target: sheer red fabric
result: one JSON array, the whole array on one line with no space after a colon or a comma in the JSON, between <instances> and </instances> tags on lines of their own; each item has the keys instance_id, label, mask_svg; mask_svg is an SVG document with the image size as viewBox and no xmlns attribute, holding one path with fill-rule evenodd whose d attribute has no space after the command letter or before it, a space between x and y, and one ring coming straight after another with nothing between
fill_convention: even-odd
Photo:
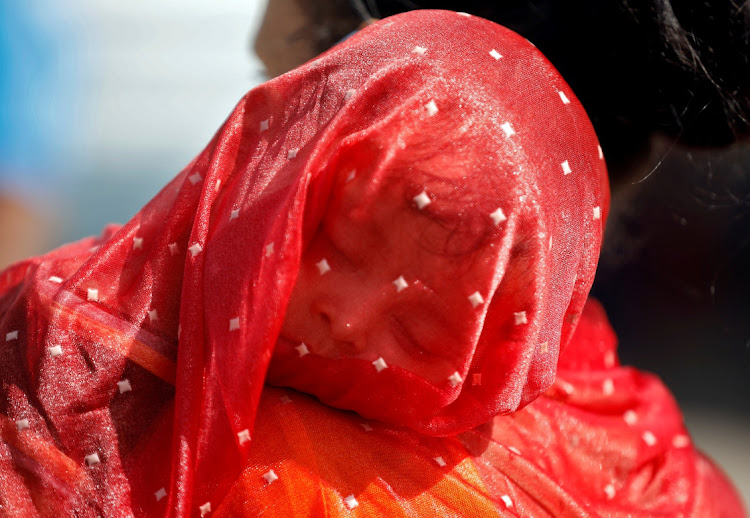
<instances>
[{"instance_id":1,"label":"sheer red fabric","mask_svg":"<svg viewBox=\"0 0 750 518\"><path fill-rule=\"evenodd\" d=\"M253 433L265 380L317 396L321 402L397 428L402 443L425 446L403 460L413 463L434 444L452 448L451 463L468 469L462 479L487 500L475 509L508 510L499 482L513 476L497 470L506 457L491 457L470 438L484 434L491 443L504 444L508 438L478 427L504 414L529 415L523 408L551 387L559 364L575 375L597 361L598 334L570 342L593 278L608 202L606 171L594 132L579 102L547 60L527 40L490 22L453 12L421 11L402 15L373 25L317 59L248 93L202 153L125 226L10 267L0 278L0 330L6 346L0 362L3 383L0 504L11 515L201 516L245 498L241 483L258 455L282 452ZM537 447L531 457L554 468L589 465L593 449L573 442L563 425L556 454ZM596 506L603 490L581 474L577 496L548 502L543 491L539 505ZM529 431L554 433L543 423L571 424L576 418L545 410ZM679 421L679 414L664 392L653 403L660 423ZM593 424L582 417L576 425L601 438L623 424L613 418ZM630 476L641 453L619 451L614 476ZM579 390L566 391L561 376L565 398L555 400L566 412L576 407ZM402 510L404 515L426 513L437 503L426 497L422 505ZM667 503L679 497L670 487L648 486ZM676 468L675 484L696 489L689 473ZM320 480L299 478L297 491L318 491ZM407 504L386 491L378 494L380 505ZM660 442L675 430L666 426L647 430ZM616 414L622 407L605 398L595 404ZM314 403L321 415L351 416ZM697 470L695 452L688 448L685 465ZM365 445L340 443L340 454ZM263 512L271 512L273 500L262 500ZM731 498L731 489L721 489L719 497ZM474 502L464 494L455 505ZM633 490L634 507L642 494Z\"/></svg>"}]
</instances>

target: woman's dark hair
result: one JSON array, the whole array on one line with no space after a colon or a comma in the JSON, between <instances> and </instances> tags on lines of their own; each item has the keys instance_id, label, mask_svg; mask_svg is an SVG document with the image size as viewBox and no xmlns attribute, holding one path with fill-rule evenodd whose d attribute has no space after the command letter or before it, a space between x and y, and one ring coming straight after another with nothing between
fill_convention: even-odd
<instances>
[{"instance_id":1,"label":"woman's dark hair","mask_svg":"<svg viewBox=\"0 0 750 518\"><path fill-rule=\"evenodd\" d=\"M339 23L328 24L331 29L316 42L320 51L331 46L368 15L379 18L414 9L448 9L468 12L495 21L527 37L552 61L580 98L591 118L612 165L622 162L644 146L649 136L656 130L689 145L725 145L750 132L750 3L725 1L678 2L669 0L584 0L576 2L555 0L330 0L326 2L309 2L307 8L314 19L335 13Z\"/></svg>"}]
</instances>

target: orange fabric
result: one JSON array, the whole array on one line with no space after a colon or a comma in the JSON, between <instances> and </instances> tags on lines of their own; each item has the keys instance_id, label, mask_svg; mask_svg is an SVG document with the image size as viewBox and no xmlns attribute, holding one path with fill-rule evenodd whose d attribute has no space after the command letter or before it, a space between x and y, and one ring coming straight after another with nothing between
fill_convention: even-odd
<instances>
[{"instance_id":1,"label":"orange fabric","mask_svg":"<svg viewBox=\"0 0 750 518\"><path fill-rule=\"evenodd\" d=\"M671 397L657 378L617 365L613 334L598 303L590 300L570 348L586 347L591 366L562 372L556 384L543 396L521 410L454 437L436 438L366 420L352 413L333 410L301 393L268 387L263 393L254 441L264 446L254 451L244 471L217 512L217 516L274 517L305 516L487 517L491 516L548 517L740 517L745 515L742 503L721 471L694 450ZM352 510L345 505L350 494L359 504ZM271 470L279 478L269 483L263 476ZM614 391L604 388L608 379L614 383Z\"/></svg>"},{"instance_id":2,"label":"orange fabric","mask_svg":"<svg viewBox=\"0 0 750 518\"><path fill-rule=\"evenodd\" d=\"M251 455L249 464L217 512L216 516L278 517L301 516L385 516L392 517L433 516L500 516L472 460L458 438L428 438L386 428L381 424L323 406L308 396L289 390L267 388L262 397L254 441L264 446ZM344 499L353 494L359 504L352 510L347 507ZM272 469L279 479L269 484L262 476ZM443 468L433 459L440 455L448 465Z\"/></svg>"}]
</instances>

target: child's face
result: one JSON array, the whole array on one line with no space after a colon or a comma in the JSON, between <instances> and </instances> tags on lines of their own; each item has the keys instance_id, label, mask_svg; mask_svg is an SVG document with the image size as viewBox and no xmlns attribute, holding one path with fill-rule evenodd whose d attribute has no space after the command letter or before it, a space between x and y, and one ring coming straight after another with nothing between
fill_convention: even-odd
<instances>
[{"instance_id":1,"label":"child's face","mask_svg":"<svg viewBox=\"0 0 750 518\"><path fill-rule=\"evenodd\" d=\"M311 354L331 359L357 358L371 362L382 357L388 366L405 369L437 385L444 383L470 359L470 346L479 334L483 304L474 305L469 297L477 291L486 299L491 271L483 249L457 257L450 257L436 251L432 245L448 238L448 231L409 201L400 186L381 187L379 192L363 201L361 194L367 181L355 179L344 185L332 199L322 222L302 256L299 274L290 299L279 342L280 346L295 347L304 342Z\"/></svg>"}]
</instances>

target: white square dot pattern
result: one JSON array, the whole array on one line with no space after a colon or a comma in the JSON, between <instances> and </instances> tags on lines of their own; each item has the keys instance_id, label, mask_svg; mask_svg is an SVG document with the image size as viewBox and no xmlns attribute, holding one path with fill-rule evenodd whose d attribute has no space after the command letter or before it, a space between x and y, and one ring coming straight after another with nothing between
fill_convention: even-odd
<instances>
[{"instance_id":1,"label":"white square dot pattern","mask_svg":"<svg viewBox=\"0 0 750 518\"><path fill-rule=\"evenodd\" d=\"M356 508L359 504L355 497L352 495L348 495L344 500L345 505L351 510L352 509Z\"/></svg>"},{"instance_id":2,"label":"white square dot pattern","mask_svg":"<svg viewBox=\"0 0 750 518\"><path fill-rule=\"evenodd\" d=\"M331 269L329 264L325 258L323 258L323 259L316 263L316 268L317 266L320 276L324 275L330 271Z\"/></svg>"},{"instance_id":3,"label":"white square dot pattern","mask_svg":"<svg viewBox=\"0 0 750 518\"><path fill-rule=\"evenodd\" d=\"M275 481L279 478L274 471L275 470L270 470L264 474L263 477L268 485L269 485Z\"/></svg>"},{"instance_id":4,"label":"white square dot pattern","mask_svg":"<svg viewBox=\"0 0 750 518\"><path fill-rule=\"evenodd\" d=\"M490 216L496 226L506 221L508 219L507 218L502 209L503 208L499 208L490 214Z\"/></svg>"},{"instance_id":5,"label":"white square dot pattern","mask_svg":"<svg viewBox=\"0 0 750 518\"><path fill-rule=\"evenodd\" d=\"M372 362L372 363L375 368L377 372L380 372L388 367L388 366L385 361L382 357L381 357L376 360Z\"/></svg>"},{"instance_id":6,"label":"white square dot pattern","mask_svg":"<svg viewBox=\"0 0 750 518\"><path fill-rule=\"evenodd\" d=\"M118 389L120 394L121 394L132 391L132 387L128 379L124 379L124 380L117 382Z\"/></svg>"},{"instance_id":7,"label":"white square dot pattern","mask_svg":"<svg viewBox=\"0 0 750 518\"><path fill-rule=\"evenodd\" d=\"M425 106L426 111L427 110L429 116L434 116L439 111L437 106L434 100L430 100Z\"/></svg>"},{"instance_id":8,"label":"white square dot pattern","mask_svg":"<svg viewBox=\"0 0 750 518\"><path fill-rule=\"evenodd\" d=\"M402 291L408 287L408 283L406 281L403 276L399 276L396 280L392 281L395 287L397 292L401 292Z\"/></svg>"},{"instance_id":9,"label":"white square dot pattern","mask_svg":"<svg viewBox=\"0 0 750 518\"><path fill-rule=\"evenodd\" d=\"M468 299L473 307L475 308L483 304L484 300L481 294L477 291L469 295Z\"/></svg>"},{"instance_id":10,"label":"white square dot pattern","mask_svg":"<svg viewBox=\"0 0 750 518\"><path fill-rule=\"evenodd\" d=\"M510 137L516 134L515 130L513 128L510 123L506 122L502 124L501 123L501 128L507 137Z\"/></svg>"},{"instance_id":11,"label":"white square dot pattern","mask_svg":"<svg viewBox=\"0 0 750 518\"><path fill-rule=\"evenodd\" d=\"M424 190L422 192L415 196L413 199L419 210L422 210L432 202L428 195Z\"/></svg>"}]
</instances>

